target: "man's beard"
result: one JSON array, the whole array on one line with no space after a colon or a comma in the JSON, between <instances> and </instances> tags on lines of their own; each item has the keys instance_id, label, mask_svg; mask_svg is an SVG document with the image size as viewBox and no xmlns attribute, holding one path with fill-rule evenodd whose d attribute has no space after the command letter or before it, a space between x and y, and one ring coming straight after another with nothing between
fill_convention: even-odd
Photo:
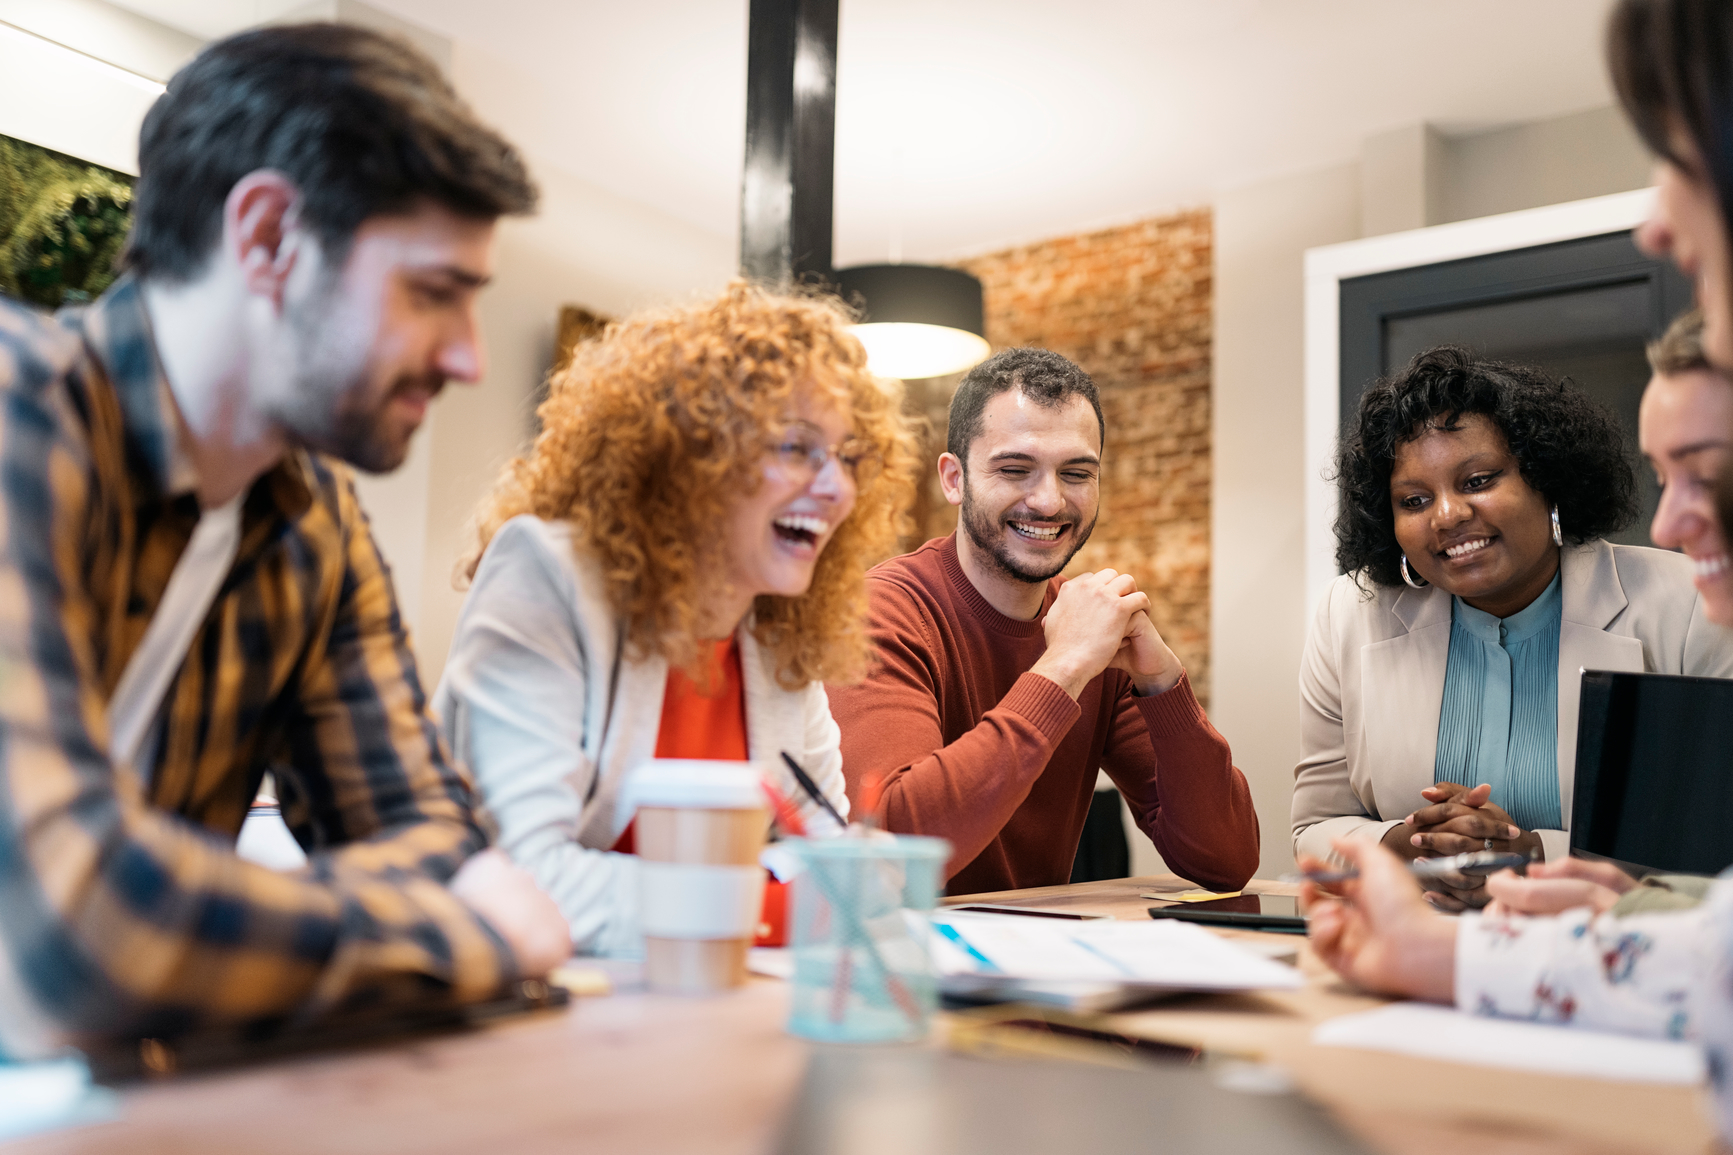
<instances>
[{"instance_id":1,"label":"man's beard","mask_svg":"<svg viewBox=\"0 0 1733 1155\"><path fill-rule=\"evenodd\" d=\"M405 392L422 391L435 398L445 385L445 378L403 374L382 391L371 387L368 353L371 333L349 333L338 316L342 306L338 293L317 294L292 317L294 366L284 402L271 416L305 447L338 458L365 472L379 474L396 470L406 459L413 430L398 438L385 417L393 398Z\"/></svg>"},{"instance_id":2,"label":"man's beard","mask_svg":"<svg viewBox=\"0 0 1733 1155\"><path fill-rule=\"evenodd\" d=\"M1003 574L1015 580L1031 584L1043 583L1059 575L1091 536L1099 514L1085 527L1074 529L1075 542L1063 556L1041 571L1032 570L1021 564L1013 557L1005 543L1002 532L1009 520L1051 521L1051 518L1014 518L1002 517L997 520L974 502L966 473L960 520L971 541ZM1079 523L1074 517L1064 523L1077 527Z\"/></svg>"}]
</instances>

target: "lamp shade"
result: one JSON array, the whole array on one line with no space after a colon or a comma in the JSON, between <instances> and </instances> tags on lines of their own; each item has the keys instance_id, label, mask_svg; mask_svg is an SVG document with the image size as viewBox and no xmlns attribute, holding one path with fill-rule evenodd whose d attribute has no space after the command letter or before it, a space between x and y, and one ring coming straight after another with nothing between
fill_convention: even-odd
<instances>
[{"instance_id":1,"label":"lamp shade","mask_svg":"<svg viewBox=\"0 0 1733 1155\"><path fill-rule=\"evenodd\" d=\"M835 280L844 299L862 308L863 317L853 330L867 350L870 368L879 375L908 379L935 377L968 369L987 357L991 350L984 336L982 287L978 279L961 270L923 265L861 265L836 271Z\"/></svg>"}]
</instances>

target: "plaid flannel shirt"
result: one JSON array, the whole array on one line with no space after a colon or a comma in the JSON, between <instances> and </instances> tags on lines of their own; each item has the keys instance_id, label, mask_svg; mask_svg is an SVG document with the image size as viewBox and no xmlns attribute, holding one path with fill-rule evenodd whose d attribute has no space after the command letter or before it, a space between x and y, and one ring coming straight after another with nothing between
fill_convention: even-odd
<instances>
[{"instance_id":1,"label":"plaid flannel shirt","mask_svg":"<svg viewBox=\"0 0 1733 1155\"><path fill-rule=\"evenodd\" d=\"M240 1024L401 998L486 998L515 976L509 948L442 884L485 842L473 819L468 788L450 764L429 718L389 576L343 466L297 450L253 484L243 504L239 552L164 699L150 782L109 762L107 704L200 516L179 445L173 398L156 356L138 284L125 277L94 304L50 318L0 299L0 1043L38 1031L161 1036L204 1025ZM236 858L232 846L266 769L277 772L287 823L312 854L303 871L280 874Z\"/></svg>"}]
</instances>

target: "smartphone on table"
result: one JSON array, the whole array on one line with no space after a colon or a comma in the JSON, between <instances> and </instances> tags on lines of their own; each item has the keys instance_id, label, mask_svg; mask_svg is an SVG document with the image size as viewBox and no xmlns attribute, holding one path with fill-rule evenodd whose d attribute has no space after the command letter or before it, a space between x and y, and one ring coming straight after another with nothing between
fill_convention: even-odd
<instances>
[{"instance_id":1,"label":"smartphone on table","mask_svg":"<svg viewBox=\"0 0 1733 1155\"><path fill-rule=\"evenodd\" d=\"M1297 897L1289 895L1243 894L1235 897L1147 908L1151 918L1168 918L1246 930L1299 934L1306 933L1306 920L1299 910Z\"/></svg>"}]
</instances>

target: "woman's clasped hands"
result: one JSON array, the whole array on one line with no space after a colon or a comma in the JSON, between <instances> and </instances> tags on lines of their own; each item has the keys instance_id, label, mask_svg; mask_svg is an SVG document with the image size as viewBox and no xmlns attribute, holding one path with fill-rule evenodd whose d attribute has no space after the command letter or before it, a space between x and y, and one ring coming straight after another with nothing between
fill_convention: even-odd
<instances>
[{"instance_id":1,"label":"woman's clasped hands","mask_svg":"<svg viewBox=\"0 0 1733 1155\"><path fill-rule=\"evenodd\" d=\"M1611 864L1567 858L1551 863L1540 862L1541 842L1538 833L1521 829L1504 810L1489 801L1491 787L1484 783L1471 788L1453 783L1439 783L1421 792L1430 804L1414 812L1385 834L1381 844L1406 861L1486 850L1524 854L1536 859L1525 877L1508 870L1486 877L1455 874L1423 881L1424 899L1442 912L1485 907L1493 914L1553 914L1576 907L1592 907L1598 914L1611 908L1637 881Z\"/></svg>"},{"instance_id":2,"label":"woman's clasped hands","mask_svg":"<svg viewBox=\"0 0 1733 1155\"><path fill-rule=\"evenodd\" d=\"M1539 834L1521 829L1502 808L1490 802L1491 786L1483 783L1471 788L1443 781L1421 791L1428 803L1389 830L1382 840L1383 845L1407 861L1488 850L1538 857L1542 849ZM1491 897L1481 876L1454 874L1426 880L1426 900L1439 909L1450 912L1485 906Z\"/></svg>"}]
</instances>

